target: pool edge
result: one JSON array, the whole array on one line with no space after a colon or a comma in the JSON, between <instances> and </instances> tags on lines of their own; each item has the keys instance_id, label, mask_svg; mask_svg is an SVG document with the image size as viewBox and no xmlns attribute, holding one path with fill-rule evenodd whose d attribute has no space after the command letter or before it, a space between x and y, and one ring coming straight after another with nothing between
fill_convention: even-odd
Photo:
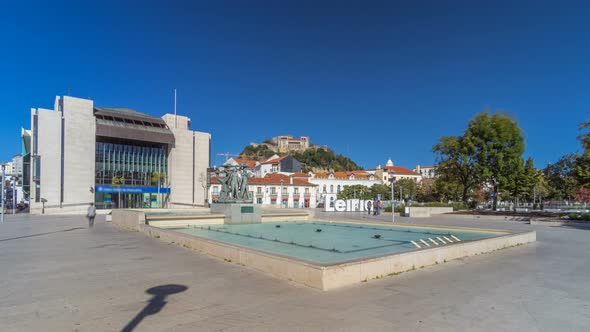
<instances>
[{"instance_id":1,"label":"pool edge","mask_svg":"<svg viewBox=\"0 0 590 332\"><path fill-rule=\"evenodd\" d=\"M505 234L494 237L472 241L468 241L440 247L428 248L370 258L366 258L340 263L322 265L304 261L289 257L278 255L182 233L141 223L113 223L119 227L136 230L152 237L190 249L196 250L221 259L267 273L276 277L292 281L325 291L352 285L372 279L394 275L411 270L437 264L456 259L489 252L536 241L536 231L513 232L501 230L482 230ZM459 229L483 231L479 229L471 229L459 227L437 227L442 228ZM416 227L413 225L394 225L402 227Z\"/></svg>"}]
</instances>

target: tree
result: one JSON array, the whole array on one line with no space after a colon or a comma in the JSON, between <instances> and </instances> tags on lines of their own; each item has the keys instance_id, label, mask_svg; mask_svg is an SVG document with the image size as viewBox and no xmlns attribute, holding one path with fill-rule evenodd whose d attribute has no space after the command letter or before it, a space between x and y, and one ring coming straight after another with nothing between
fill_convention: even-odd
<instances>
[{"instance_id":1,"label":"tree","mask_svg":"<svg viewBox=\"0 0 590 332\"><path fill-rule=\"evenodd\" d=\"M575 197L576 201L581 202L585 204L589 202L590 200L590 190L584 187L580 187L577 192Z\"/></svg>"},{"instance_id":2,"label":"tree","mask_svg":"<svg viewBox=\"0 0 590 332\"><path fill-rule=\"evenodd\" d=\"M442 175L437 177L433 185L433 190L435 194L441 202L456 201L461 200L463 192L465 193L463 185L455 179L448 178L448 175Z\"/></svg>"},{"instance_id":3,"label":"tree","mask_svg":"<svg viewBox=\"0 0 590 332\"><path fill-rule=\"evenodd\" d=\"M345 185L338 195L337 194L338 199L355 199L353 198L360 199L373 199L372 191L371 188L359 184L357 185Z\"/></svg>"},{"instance_id":4,"label":"tree","mask_svg":"<svg viewBox=\"0 0 590 332\"><path fill-rule=\"evenodd\" d=\"M590 149L590 132L587 132L577 137L581 143L585 150L585 151L589 151ZM590 120L589 120L579 125L580 129L581 130L585 130L589 128L590 128Z\"/></svg>"},{"instance_id":5,"label":"tree","mask_svg":"<svg viewBox=\"0 0 590 332\"><path fill-rule=\"evenodd\" d=\"M576 154L568 154L563 156L554 164L548 164L543 171L543 175L550 190L548 198L556 200L562 200L566 199L571 200L575 195L579 186L577 177L576 176L576 168L578 165L578 160L579 156Z\"/></svg>"},{"instance_id":6,"label":"tree","mask_svg":"<svg viewBox=\"0 0 590 332\"><path fill-rule=\"evenodd\" d=\"M524 138L516 120L504 114L498 113L490 114L488 110L476 115L470 122L462 140L462 144L465 144L468 151L474 151L474 155L476 175L482 183L486 183L491 187L493 195L493 210L497 208L498 195L500 188L506 186L513 171L512 167L519 162L524 151Z\"/></svg>"},{"instance_id":7,"label":"tree","mask_svg":"<svg viewBox=\"0 0 590 332\"><path fill-rule=\"evenodd\" d=\"M441 138L439 143L433 147L433 152L435 153L438 164L437 173L444 183L444 189L442 185L443 183L439 183L439 189L443 189L445 194L449 194L448 189L452 188L453 192L460 188L461 192L461 200L467 203L469 191L477 184L477 177L475 165L475 153L474 146L463 142L464 138L460 136L447 136ZM453 185L452 182L458 182Z\"/></svg>"},{"instance_id":8,"label":"tree","mask_svg":"<svg viewBox=\"0 0 590 332\"><path fill-rule=\"evenodd\" d=\"M506 188L511 198L514 199L516 204L522 199L531 201L533 195L533 191L538 182L539 173L534 166L534 162L532 158L528 158L524 164L522 158L512 160L512 165L511 167L513 171L507 178Z\"/></svg>"},{"instance_id":9,"label":"tree","mask_svg":"<svg viewBox=\"0 0 590 332\"><path fill-rule=\"evenodd\" d=\"M416 197L416 200L420 202L433 202L438 201L438 196L435 190L435 179L431 178L424 178L418 185Z\"/></svg>"},{"instance_id":10,"label":"tree","mask_svg":"<svg viewBox=\"0 0 590 332\"><path fill-rule=\"evenodd\" d=\"M400 199L400 191L404 202L406 195L410 199L415 196L418 192L418 185L413 179L409 179L400 179L395 182L394 191L394 199ZM390 186L389 188L390 192L391 190Z\"/></svg>"}]
</instances>

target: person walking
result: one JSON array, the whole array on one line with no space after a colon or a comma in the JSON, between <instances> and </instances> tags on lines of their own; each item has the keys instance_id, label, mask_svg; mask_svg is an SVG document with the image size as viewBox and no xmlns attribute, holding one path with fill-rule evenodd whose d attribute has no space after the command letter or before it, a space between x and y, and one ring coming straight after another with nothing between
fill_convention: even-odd
<instances>
[{"instance_id":1,"label":"person walking","mask_svg":"<svg viewBox=\"0 0 590 332\"><path fill-rule=\"evenodd\" d=\"M376 216L377 214L377 200L376 197L373 201L373 205L372 203L373 209L373 216Z\"/></svg>"},{"instance_id":2,"label":"person walking","mask_svg":"<svg viewBox=\"0 0 590 332\"><path fill-rule=\"evenodd\" d=\"M89 228L93 228L95 216L96 216L96 209L93 204L94 203L90 203L90 205L88 208L87 212L87 216L89 224Z\"/></svg>"},{"instance_id":3,"label":"person walking","mask_svg":"<svg viewBox=\"0 0 590 332\"><path fill-rule=\"evenodd\" d=\"M381 200L378 199L376 203L376 214L379 215L380 215L382 206L381 204Z\"/></svg>"},{"instance_id":4,"label":"person walking","mask_svg":"<svg viewBox=\"0 0 590 332\"><path fill-rule=\"evenodd\" d=\"M367 203L367 209L369 217L371 215L372 205L372 201L369 200Z\"/></svg>"}]
</instances>

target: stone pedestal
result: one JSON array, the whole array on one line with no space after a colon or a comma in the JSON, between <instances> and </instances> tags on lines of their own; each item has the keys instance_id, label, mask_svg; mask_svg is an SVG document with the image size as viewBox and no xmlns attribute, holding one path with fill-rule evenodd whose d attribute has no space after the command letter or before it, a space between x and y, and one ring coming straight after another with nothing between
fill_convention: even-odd
<instances>
[{"instance_id":1,"label":"stone pedestal","mask_svg":"<svg viewBox=\"0 0 590 332\"><path fill-rule=\"evenodd\" d=\"M220 213L225 215L225 223L230 224L242 224L261 223L261 219L262 211L260 205L244 203L213 203L211 206L211 213Z\"/></svg>"}]
</instances>

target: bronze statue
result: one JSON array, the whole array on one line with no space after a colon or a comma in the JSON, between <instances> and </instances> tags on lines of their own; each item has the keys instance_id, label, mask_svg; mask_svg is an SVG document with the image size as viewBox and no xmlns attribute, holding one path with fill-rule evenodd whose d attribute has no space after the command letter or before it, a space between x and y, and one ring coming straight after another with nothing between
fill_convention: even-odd
<instances>
[{"instance_id":1,"label":"bronze statue","mask_svg":"<svg viewBox=\"0 0 590 332\"><path fill-rule=\"evenodd\" d=\"M221 185L221 190L219 198L217 202L220 203L252 203L252 198L248 189L248 185L250 174L250 169L244 164L236 166L232 165L225 165L220 169L215 169L215 174Z\"/></svg>"}]
</instances>

